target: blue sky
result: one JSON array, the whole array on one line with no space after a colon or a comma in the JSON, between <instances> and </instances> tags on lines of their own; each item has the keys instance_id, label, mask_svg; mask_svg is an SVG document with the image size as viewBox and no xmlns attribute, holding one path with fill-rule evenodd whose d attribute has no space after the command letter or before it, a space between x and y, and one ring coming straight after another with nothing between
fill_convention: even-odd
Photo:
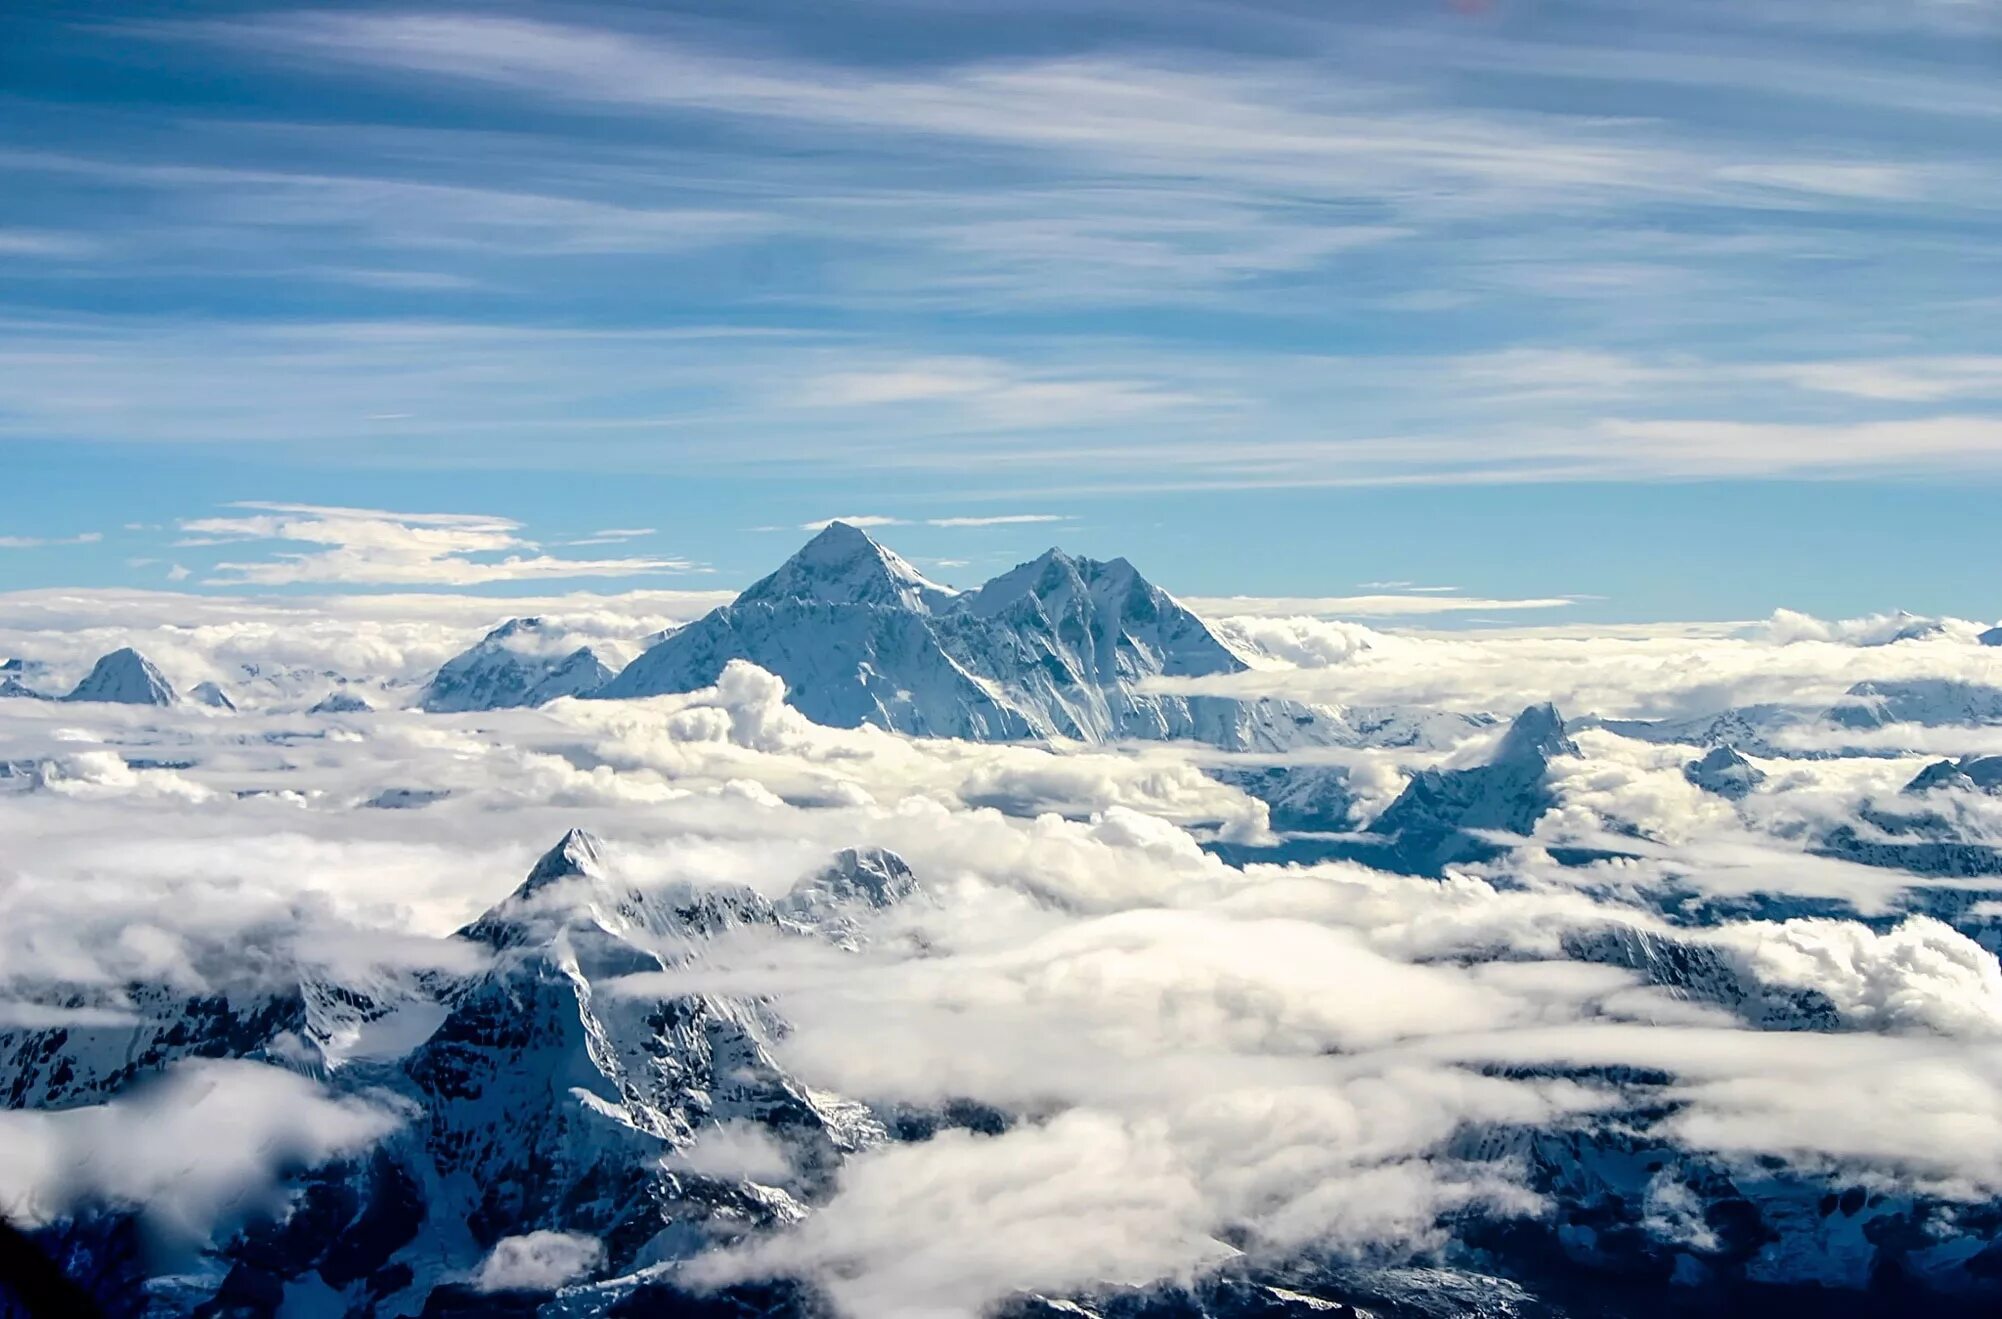
<instances>
[{"instance_id":1,"label":"blue sky","mask_svg":"<svg viewBox=\"0 0 2002 1319\"><path fill-rule=\"evenodd\" d=\"M1993 0L1460 0L1449 3L886 3L467 7L43 6L9 16L0 83L0 586L528 591L741 585L827 516L884 518L880 535L945 580L976 581L1049 544L1133 560L1184 594L1424 595L1573 604L1424 614L1428 620L1755 617L1778 607L2002 614L1982 545L2002 470L2001 7Z\"/></svg>"}]
</instances>

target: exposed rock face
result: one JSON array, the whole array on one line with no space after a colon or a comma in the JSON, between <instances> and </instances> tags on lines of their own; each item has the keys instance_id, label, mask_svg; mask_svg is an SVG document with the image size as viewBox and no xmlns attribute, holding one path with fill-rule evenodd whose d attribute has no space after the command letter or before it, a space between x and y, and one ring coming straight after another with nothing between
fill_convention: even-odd
<instances>
[{"instance_id":1,"label":"exposed rock face","mask_svg":"<svg viewBox=\"0 0 2002 1319\"><path fill-rule=\"evenodd\" d=\"M1550 759L1577 752L1556 709L1548 703L1529 707L1516 717L1487 764L1457 770L1425 769L1414 776L1400 796L1368 825L1366 832L1385 839L1405 866L1428 872L1455 860L1470 860L1497 855L1497 847L1480 836L1484 833L1527 835L1554 802L1546 781Z\"/></svg>"}]
</instances>

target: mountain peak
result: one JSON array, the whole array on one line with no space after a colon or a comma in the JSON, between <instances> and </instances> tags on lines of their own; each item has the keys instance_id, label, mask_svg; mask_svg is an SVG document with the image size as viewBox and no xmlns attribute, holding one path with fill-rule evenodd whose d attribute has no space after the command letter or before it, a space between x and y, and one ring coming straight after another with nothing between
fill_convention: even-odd
<instances>
[{"instance_id":1,"label":"mountain peak","mask_svg":"<svg viewBox=\"0 0 2002 1319\"><path fill-rule=\"evenodd\" d=\"M1528 706L1517 716L1504 736L1491 763L1498 764L1524 763L1532 759L1545 760L1558 754L1575 754L1578 748L1567 738L1564 720L1551 702Z\"/></svg>"},{"instance_id":2,"label":"mountain peak","mask_svg":"<svg viewBox=\"0 0 2002 1319\"><path fill-rule=\"evenodd\" d=\"M441 666L421 698L422 708L435 713L537 706L560 697L581 695L596 690L612 677L612 671L589 646L564 651L569 641L560 630L537 616L509 619Z\"/></svg>"},{"instance_id":3,"label":"mountain peak","mask_svg":"<svg viewBox=\"0 0 2002 1319\"><path fill-rule=\"evenodd\" d=\"M596 836L582 829L573 827L567 831L561 840L540 858L516 892L516 896L525 896L561 879L576 877L601 877L604 872L602 843Z\"/></svg>"},{"instance_id":4,"label":"mountain peak","mask_svg":"<svg viewBox=\"0 0 2002 1319\"><path fill-rule=\"evenodd\" d=\"M525 633L539 635L545 631L545 621L540 616L512 617L485 634L479 645L500 644Z\"/></svg>"},{"instance_id":5,"label":"mountain peak","mask_svg":"<svg viewBox=\"0 0 2002 1319\"><path fill-rule=\"evenodd\" d=\"M1685 779L1697 788L1731 800L1741 800L1766 780L1766 774L1728 743L1719 743L1699 758L1686 764L1683 771Z\"/></svg>"},{"instance_id":6,"label":"mountain peak","mask_svg":"<svg viewBox=\"0 0 2002 1319\"><path fill-rule=\"evenodd\" d=\"M577 895L552 894L548 892L570 880L603 881L607 877L600 840L588 831L573 827L548 851L541 856L518 887L459 932L463 936L500 949L537 941L571 921L578 909L572 905Z\"/></svg>"},{"instance_id":7,"label":"mountain peak","mask_svg":"<svg viewBox=\"0 0 2002 1319\"><path fill-rule=\"evenodd\" d=\"M957 592L926 579L916 568L852 524L837 521L829 523L776 571L752 585L739 596L738 603L775 603L786 600L804 600L824 603L898 608L926 613L950 603Z\"/></svg>"},{"instance_id":8,"label":"mountain peak","mask_svg":"<svg viewBox=\"0 0 2002 1319\"><path fill-rule=\"evenodd\" d=\"M153 663L132 647L124 647L100 658L90 672L64 700L82 702L102 702L164 706L172 704L176 698L173 688Z\"/></svg>"}]
</instances>

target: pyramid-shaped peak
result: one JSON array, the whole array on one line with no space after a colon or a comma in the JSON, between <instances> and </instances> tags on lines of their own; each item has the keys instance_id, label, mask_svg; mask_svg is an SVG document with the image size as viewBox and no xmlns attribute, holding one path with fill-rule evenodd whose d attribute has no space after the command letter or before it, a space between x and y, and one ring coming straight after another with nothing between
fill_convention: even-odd
<instances>
[{"instance_id":1,"label":"pyramid-shaped peak","mask_svg":"<svg viewBox=\"0 0 2002 1319\"><path fill-rule=\"evenodd\" d=\"M915 567L853 524L837 521L828 524L774 573L753 584L739 596L738 603L777 603L788 600L898 608L927 612L950 603L957 592L926 579Z\"/></svg>"},{"instance_id":2,"label":"pyramid-shaped peak","mask_svg":"<svg viewBox=\"0 0 2002 1319\"><path fill-rule=\"evenodd\" d=\"M172 704L176 698L173 688L153 663L132 647L125 647L101 657L90 672L64 700L164 706Z\"/></svg>"},{"instance_id":3,"label":"pyramid-shaped peak","mask_svg":"<svg viewBox=\"0 0 2002 1319\"><path fill-rule=\"evenodd\" d=\"M1745 797L1766 780L1767 775L1729 744L1719 744L1709 749L1701 758L1684 765L1684 778L1697 788L1734 801Z\"/></svg>"},{"instance_id":4,"label":"pyramid-shaped peak","mask_svg":"<svg viewBox=\"0 0 2002 1319\"><path fill-rule=\"evenodd\" d=\"M227 712L234 712L237 708L232 700L220 685L213 681L204 681L192 688L190 694L200 704Z\"/></svg>"},{"instance_id":5,"label":"pyramid-shaped peak","mask_svg":"<svg viewBox=\"0 0 2002 1319\"><path fill-rule=\"evenodd\" d=\"M1514 720L1504 736L1493 760L1495 764L1521 763L1533 760L1541 761L1560 754L1577 754L1577 747L1567 738L1564 720L1551 702L1526 707Z\"/></svg>"},{"instance_id":6,"label":"pyramid-shaped peak","mask_svg":"<svg viewBox=\"0 0 2002 1319\"><path fill-rule=\"evenodd\" d=\"M1721 770L1749 766L1750 762L1734 747L1728 744L1720 744L1711 748L1695 763L1697 768L1704 770Z\"/></svg>"},{"instance_id":7,"label":"pyramid-shaped peak","mask_svg":"<svg viewBox=\"0 0 2002 1319\"><path fill-rule=\"evenodd\" d=\"M600 877L604 872L603 845L597 837L587 831L572 827L562 839L539 859L524 882L516 891L517 896L524 896L558 880L573 877Z\"/></svg>"},{"instance_id":8,"label":"pyramid-shaped peak","mask_svg":"<svg viewBox=\"0 0 2002 1319\"><path fill-rule=\"evenodd\" d=\"M583 829L571 828L555 846L541 856L521 883L504 899L459 932L463 936L503 949L536 940L539 931L546 933L567 923L570 908L560 901L553 907L541 899L545 891L570 879L603 879L602 842Z\"/></svg>"},{"instance_id":9,"label":"pyramid-shaped peak","mask_svg":"<svg viewBox=\"0 0 2002 1319\"><path fill-rule=\"evenodd\" d=\"M364 698L346 690L336 689L329 692L318 702L309 708L308 714L346 714L371 712L373 708Z\"/></svg>"}]
</instances>

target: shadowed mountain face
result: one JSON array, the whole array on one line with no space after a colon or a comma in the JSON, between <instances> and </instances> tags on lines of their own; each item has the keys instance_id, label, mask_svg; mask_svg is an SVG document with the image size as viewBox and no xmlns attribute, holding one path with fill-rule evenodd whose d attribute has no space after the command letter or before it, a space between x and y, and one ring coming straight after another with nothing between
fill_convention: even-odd
<instances>
[{"instance_id":1,"label":"shadowed mountain face","mask_svg":"<svg viewBox=\"0 0 2002 1319\"><path fill-rule=\"evenodd\" d=\"M783 1063L788 1024L765 999L678 989L666 973L702 969L726 940L804 940L833 957L870 957L871 940L938 899L898 855L876 848L845 849L774 899L737 885L631 884L598 838L570 830L511 891L447 941L477 954L461 972L303 982L292 988L193 1001L135 993L128 1019L82 1027L0 1030L0 1077L13 1080L12 1108L73 1107L200 1058L226 1066L299 1068L345 1096L393 1096L402 1120L375 1148L292 1172L281 1210L248 1213L210 1251L208 1274L184 1277L140 1307L146 1268L131 1254L129 1217L92 1214L43 1225L30 1243L80 1281L101 1274L115 1313L280 1319L300 1313L354 1316L700 1316L853 1319L807 1282L787 1277L709 1288L689 1279L688 1262L732 1241L809 1229L815 1215L863 1211L829 1203L849 1168L903 1143L1007 1132L1024 1117L973 1103L873 1107L801 1083ZM1312 1319L1334 1316L1598 1319L1704 1312L1800 1315L1988 1313L1984 1266L2002 1211L1974 1203L1943 1216L1905 1192L1845 1187L1814 1175L1699 1158L1646 1129L1674 1106L1667 1082L1623 1074L1629 1108L1593 1127L1520 1127L1503 1117L1467 1130L1449 1146L1458 1157L1509 1160L1554 1207L1550 1215L1458 1221L1476 1254L1454 1264L1379 1266L1256 1251L1183 1282L1090 1284L1073 1295L1016 1294L991 1312L1024 1319ZM1702 931L1667 933L1616 920L1566 936L1567 957L1625 971L1671 998L1772 1032L1835 1032L1850 1027L1833 1000L1766 982L1738 944ZM478 1265L500 1245L543 1233L596 1243L592 1264L565 1280L483 1291ZM1449 772L1458 786L1535 773L1566 746L1553 710L1528 710L1490 764ZM1707 1273L1664 1292L1661 1273L1688 1244L1658 1220L1657 1183L1670 1174L1712 1228L1700 1253ZM686 1153L717 1130L761 1132L781 1161L752 1175L702 1164ZM1486 804L1484 795L1460 786L1422 789L1429 803ZM1919 1278L1968 1262L1964 1289L1926 1289ZM1519 818L1465 809L1455 819ZM1883 1276L1866 1294L1851 1275Z\"/></svg>"},{"instance_id":2,"label":"shadowed mountain face","mask_svg":"<svg viewBox=\"0 0 2002 1319\"><path fill-rule=\"evenodd\" d=\"M1165 694L1149 690L1149 680L1228 675L1247 667L1202 621L1122 560L1099 562L1052 550L967 594L937 585L857 528L834 522L775 573L750 586L736 601L661 640L597 693L609 699L691 691L714 683L729 660L747 660L785 679L790 703L817 722L846 728L868 724L914 734L989 741L1049 737L1098 742L1121 739L1192 739L1231 749L1275 749L1306 742L1341 740L1349 732L1332 713L1282 701Z\"/></svg>"},{"instance_id":3,"label":"shadowed mountain face","mask_svg":"<svg viewBox=\"0 0 2002 1319\"><path fill-rule=\"evenodd\" d=\"M1729 800L1741 800L1766 780L1767 775L1729 745L1717 745L1698 759L1687 764L1684 769L1684 778L1698 788Z\"/></svg>"},{"instance_id":4,"label":"shadowed mountain face","mask_svg":"<svg viewBox=\"0 0 2002 1319\"><path fill-rule=\"evenodd\" d=\"M1482 834L1527 835L1555 801L1545 781L1551 758L1578 751L1566 735L1564 722L1551 704L1526 708L1512 723L1487 764L1460 769L1424 769L1414 776L1401 795L1368 826L1367 833L1387 839L1401 867L1432 874L1449 862L1483 859L1500 853Z\"/></svg>"},{"instance_id":5,"label":"shadowed mountain face","mask_svg":"<svg viewBox=\"0 0 2002 1319\"><path fill-rule=\"evenodd\" d=\"M772 1043L785 1026L763 1002L718 994L622 992L620 979L700 963L714 940L729 933L852 947L869 918L900 902L922 901L917 878L899 857L876 848L844 850L775 901L746 888L673 883L641 889L620 881L597 838L572 829L503 900L449 939L476 968L463 974L368 975L194 998L135 986L124 992L126 1011L97 1025L0 1029L0 1088L10 1109L59 1109L98 1101L202 1058L306 1069L343 1094L392 1098L402 1121L371 1153L298 1171L289 1213L256 1215L219 1252L226 1275L189 1300L147 1313L278 1316L288 1294L331 1297L332 1314L516 1313L461 1282L500 1239L546 1230L587 1235L603 1243L603 1268L615 1276L743 1233L793 1223L846 1155L887 1139L882 1125L857 1103L800 1085L773 1058ZM671 1157L720 1124L755 1124L784 1150L788 1168L761 1183L674 1166ZM630 1283L590 1303L582 1313L613 1313Z\"/></svg>"}]
</instances>

